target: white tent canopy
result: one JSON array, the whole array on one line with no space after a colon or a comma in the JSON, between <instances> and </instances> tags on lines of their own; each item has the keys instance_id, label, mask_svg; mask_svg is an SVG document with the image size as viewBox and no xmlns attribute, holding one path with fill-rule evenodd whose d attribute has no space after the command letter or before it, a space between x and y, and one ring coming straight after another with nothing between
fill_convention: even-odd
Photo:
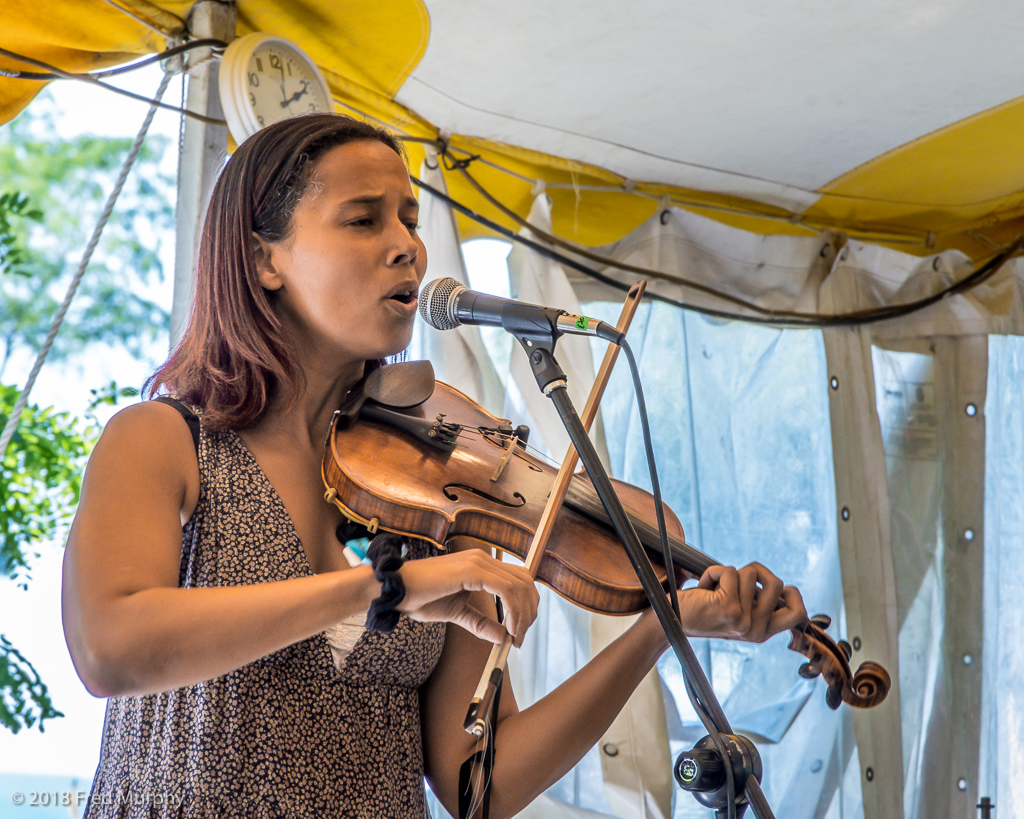
<instances>
[{"instance_id":1,"label":"white tent canopy","mask_svg":"<svg viewBox=\"0 0 1024 819\"><path fill-rule=\"evenodd\" d=\"M846 5L789 0L779 3L666 3L661 0L639 0L628 7L571 0L554 4L532 0L510 3L430 3L430 46L394 99L450 134L469 134L605 168L630 180L649 181L740 196L801 212L817 199L819 189L858 166L929 133L1021 96L1024 78L1017 55L1024 28L1018 4L1005 0L968 6L957 2L870 2Z\"/></svg>"}]
</instances>

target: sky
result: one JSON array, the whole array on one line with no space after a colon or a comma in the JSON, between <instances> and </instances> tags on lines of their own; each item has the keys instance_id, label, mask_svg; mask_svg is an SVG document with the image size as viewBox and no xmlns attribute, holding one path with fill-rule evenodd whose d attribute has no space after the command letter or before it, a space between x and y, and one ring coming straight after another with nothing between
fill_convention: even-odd
<instances>
[{"instance_id":1,"label":"sky","mask_svg":"<svg viewBox=\"0 0 1024 819\"><path fill-rule=\"evenodd\" d=\"M23 730L15 736L0 728L0 778L6 777L7 790L40 774L75 777L88 782L97 765L105 701L88 695L75 673L64 641L60 617L60 580L62 553L61 545L41 544L39 558L32 564L29 588L26 592L0 577L0 630L29 658L49 688L53 703L66 717L47 722L45 732ZM153 344L142 361L119 349L99 347L69 365L44 366L32 392L31 402L81 413L89 402L89 390L114 380L120 385L139 386L166 354L168 341L165 337ZM84 132L104 136L135 137L147 111L146 104L79 82L57 82L49 87L59 113L56 122L57 134L65 139ZM494 292L504 289L498 279L506 273L504 261L510 247L504 242L477 239L463 248L473 285ZM149 298L171 310L174 236L161 237L166 281L146 287L139 285ZM152 67L118 78L117 85L151 97L162 78L158 68ZM172 112L158 110L149 132L169 137L171 146L177 145L181 118ZM22 356L12 360L5 375L5 382L23 386L34 359ZM163 102L182 105L182 83L176 76L165 93ZM174 175L177 162L176 151L169 151L166 169ZM0 819L6 816L7 804L0 804Z\"/></svg>"}]
</instances>

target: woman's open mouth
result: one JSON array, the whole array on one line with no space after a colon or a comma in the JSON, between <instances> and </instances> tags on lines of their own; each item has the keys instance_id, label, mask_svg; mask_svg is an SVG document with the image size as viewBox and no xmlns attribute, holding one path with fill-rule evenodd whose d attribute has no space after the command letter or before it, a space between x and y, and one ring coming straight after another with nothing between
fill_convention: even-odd
<instances>
[{"instance_id":1,"label":"woman's open mouth","mask_svg":"<svg viewBox=\"0 0 1024 819\"><path fill-rule=\"evenodd\" d=\"M397 293L390 296L389 299L397 301L403 304L412 304L416 302L417 296L415 289Z\"/></svg>"},{"instance_id":2,"label":"woman's open mouth","mask_svg":"<svg viewBox=\"0 0 1024 819\"><path fill-rule=\"evenodd\" d=\"M417 308L418 287L414 284L397 286L384 300L391 310L403 317L403 319L408 319L415 315Z\"/></svg>"}]
</instances>

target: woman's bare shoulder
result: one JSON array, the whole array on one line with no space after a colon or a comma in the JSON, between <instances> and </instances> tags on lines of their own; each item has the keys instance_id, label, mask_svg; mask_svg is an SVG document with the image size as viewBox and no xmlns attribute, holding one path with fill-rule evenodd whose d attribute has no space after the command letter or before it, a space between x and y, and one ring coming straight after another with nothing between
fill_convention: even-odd
<instances>
[{"instance_id":1,"label":"woman's bare shoulder","mask_svg":"<svg viewBox=\"0 0 1024 819\"><path fill-rule=\"evenodd\" d=\"M174 407L159 401L142 401L119 410L105 425L100 441L107 440L110 444L140 446L147 451L156 450L174 451L186 448L194 453L195 449L189 428L182 414Z\"/></svg>"},{"instance_id":2,"label":"woman's bare shoulder","mask_svg":"<svg viewBox=\"0 0 1024 819\"><path fill-rule=\"evenodd\" d=\"M123 480L132 480L143 470L165 488L181 495L183 518L189 518L198 499L199 487L198 459L191 431L181 413L166 403L155 401L143 401L120 410L108 421L90 459L87 475L98 472L107 477L119 476Z\"/></svg>"}]
</instances>

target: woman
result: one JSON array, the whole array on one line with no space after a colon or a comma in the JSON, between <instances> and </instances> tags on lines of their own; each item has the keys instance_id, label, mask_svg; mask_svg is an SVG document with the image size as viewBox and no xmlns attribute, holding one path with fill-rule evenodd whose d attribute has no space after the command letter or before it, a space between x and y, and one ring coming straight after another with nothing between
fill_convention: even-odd
<instances>
[{"instance_id":1,"label":"woman","mask_svg":"<svg viewBox=\"0 0 1024 819\"><path fill-rule=\"evenodd\" d=\"M537 595L529 574L476 550L440 555L425 543L409 543L407 558L388 582L404 584L405 595L396 606L369 566L350 566L339 539L340 513L323 502L318 468L329 418L368 367L405 349L411 337L418 288L426 271L426 253L416 231L417 207L399 145L389 134L340 115L314 115L271 125L238 147L213 190L200 245L194 313L183 341L151 381L149 392L168 391L182 403L145 402L123 410L110 421L91 458L65 559L63 603L65 633L78 674L93 695L109 697L101 756L88 815L423 817L423 771L440 799L454 813L460 765L475 749L460 725L491 644L510 632L517 645L536 615ZM498 713L491 815L511 816L559 778L593 745L667 645L656 619L649 613L558 690L522 713L506 689ZM741 570L715 567L679 598L684 626L691 634L762 640L805 617L798 593L755 563ZM375 618L393 608L404 615L392 631L365 631L350 648L329 645L324 633L366 612L377 598ZM498 623L492 594L501 600L508 616Z\"/></svg>"}]
</instances>

